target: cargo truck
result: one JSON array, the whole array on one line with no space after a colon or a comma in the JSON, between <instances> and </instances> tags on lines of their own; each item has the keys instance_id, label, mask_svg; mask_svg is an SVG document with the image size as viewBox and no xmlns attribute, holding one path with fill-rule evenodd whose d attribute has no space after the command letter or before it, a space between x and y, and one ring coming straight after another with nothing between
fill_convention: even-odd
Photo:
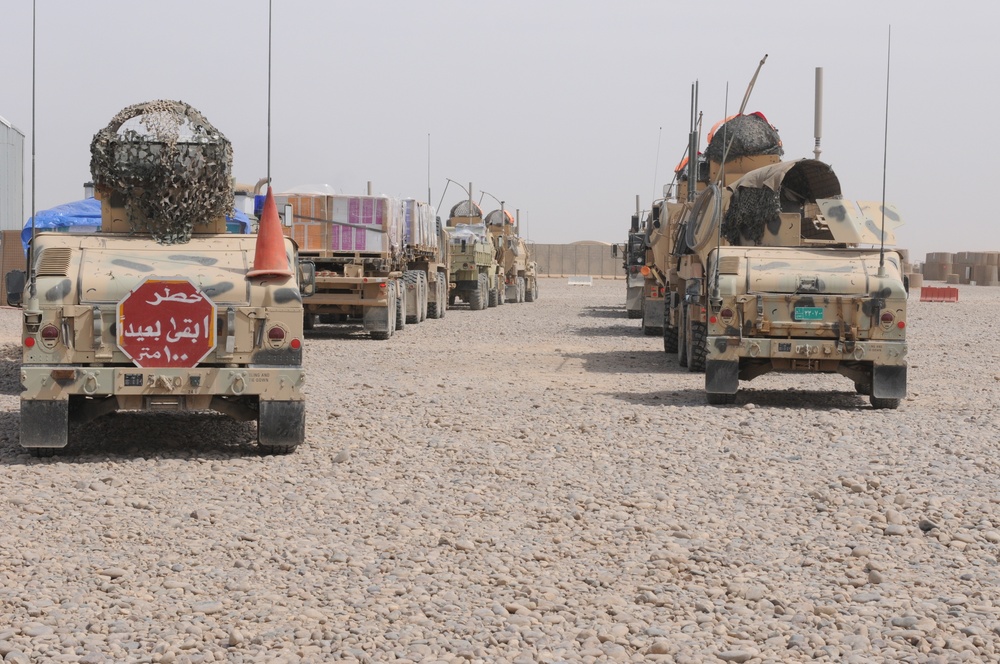
<instances>
[{"instance_id":1,"label":"cargo truck","mask_svg":"<svg viewBox=\"0 0 1000 664\"><path fill-rule=\"evenodd\" d=\"M408 320L420 322L426 309L427 283L415 273L408 274L407 255L404 243L404 205L393 197L371 195L370 186L368 195L352 195L299 192L283 194L292 211L292 221L286 232L299 244L299 262L315 271L315 291L304 296L305 325L308 330L317 322L337 324L359 324L374 340L385 340L404 328ZM408 282L412 287L410 312L406 307Z\"/></svg>"}]
</instances>

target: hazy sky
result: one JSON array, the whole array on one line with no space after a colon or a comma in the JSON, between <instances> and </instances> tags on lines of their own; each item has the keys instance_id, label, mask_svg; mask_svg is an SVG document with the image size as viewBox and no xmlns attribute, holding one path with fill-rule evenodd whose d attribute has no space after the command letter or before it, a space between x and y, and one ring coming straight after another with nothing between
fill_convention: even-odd
<instances>
[{"instance_id":1,"label":"hazy sky","mask_svg":"<svg viewBox=\"0 0 1000 664\"><path fill-rule=\"evenodd\" d=\"M448 178L493 194L521 212L523 229L535 242L622 241L639 193L643 209L662 191L685 147L692 81L698 80L706 128L725 115L727 82L730 114L736 110L759 59L768 54L747 110L763 112L780 132L788 159L813 156L814 67L825 68L823 159L835 168L847 198L875 200L882 198L887 31L892 28L886 199L898 206L906 222L896 235L919 261L927 251L1000 250L1000 228L989 193L997 180L1000 41L1000 6L987 2L857 1L688 2L555 0L338 2L313 0L273 0L271 173L276 190L307 184L328 184L343 193L363 193L370 179L377 193L427 199L429 138L431 202L437 206ZM36 83L36 208L42 209L80 198L89 174L89 141L123 106L155 99L179 99L195 106L234 143L234 173L240 182L253 182L267 173L267 0L37 0ZM31 1L5 0L0 8L0 114L26 134L25 179L31 163ZM465 194L452 184L442 206L444 213ZM26 218L30 212L30 179L25 188ZM488 195L483 208L499 207Z\"/></svg>"}]
</instances>

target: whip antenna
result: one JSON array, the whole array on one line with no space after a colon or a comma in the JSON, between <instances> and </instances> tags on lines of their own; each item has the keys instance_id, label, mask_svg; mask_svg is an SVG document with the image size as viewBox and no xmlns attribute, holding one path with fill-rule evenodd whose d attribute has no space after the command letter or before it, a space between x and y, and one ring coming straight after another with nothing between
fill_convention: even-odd
<instances>
[{"instance_id":1,"label":"whip antenna","mask_svg":"<svg viewBox=\"0 0 1000 664\"><path fill-rule=\"evenodd\" d=\"M885 256L884 250L885 240L885 209L886 187L887 157L887 145L889 102L889 80L891 57L891 24L888 29L887 48L886 85L885 123L884 132L883 165L882 192L881 217L881 231L878 276L885 277L885 268L884 264Z\"/></svg>"},{"instance_id":2,"label":"whip antenna","mask_svg":"<svg viewBox=\"0 0 1000 664\"><path fill-rule=\"evenodd\" d=\"M658 164L660 153L661 142L662 132L662 126L660 126L658 136L656 158L654 169L653 195L651 200L655 201L657 199L656 190L656 185L658 173Z\"/></svg>"},{"instance_id":3,"label":"whip antenna","mask_svg":"<svg viewBox=\"0 0 1000 664\"><path fill-rule=\"evenodd\" d=\"M266 172L268 187L269 191L271 188L271 81L272 59L272 0L269 0L268 5L268 65L267 88L267 157Z\"/></svg>"},{"instance_id":4,"label":"whip antenna","mask_svg":"<svg viewBox=\"0 0 1000 664\"><path fill-rule=\"evenodd\" d=\"M721 233L722 219L720 218L717 224L717 242L715 260L715 268L713 274L713 286L711 294L711 304L714 310L717 310L722 304L719 285L720 273L719 263L720 259L721 243ZM729 123L724 122L722 127L723 135L723 144L726 148L723 153L722 163L720 169L719 183L724 185L725 181L725 164L728 153L728 149L731 145L727 145L727 124ZM727 81L726 88L724 106L724 118L728 116L728 99L729 85ZM747 97L744 97L744 105L746 102ZM721 198L721 191L719 195Z\"/></svg>"},{"instance_id":5,"label":"whip antenna","mask_svg":"<svg viewBox=\"0 0 1000 664\"><path fill-rule=\"evenodd\" d=\"M36 174L35 170L36 154L36 122L35 118L36 108L36 18L36 0L32 1L32 81L31 104L31 242L27 267L29 278L28 300L26 312L40 315L37 296L36 274L33 268L36 231Z\"/></svg>"}]
</instances>

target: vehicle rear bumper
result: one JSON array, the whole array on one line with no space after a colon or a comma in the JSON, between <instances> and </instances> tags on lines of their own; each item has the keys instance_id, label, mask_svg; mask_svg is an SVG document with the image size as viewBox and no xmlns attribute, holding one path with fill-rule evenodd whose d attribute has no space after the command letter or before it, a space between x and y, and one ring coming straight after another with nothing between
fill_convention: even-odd
<instances>
[{"instance_id":1,"label":"vehicle rear bumper","mask_svg":"<svg viewBox=\"0 0 1000 664\"><path fill-rule=\"evenodd\" d=\"M906 367L907 345L905 341L889 341L885 340L844 342L833 339L806 339L742 338L731 336L708 336L707 341L707 360L736 361L743 358L766 359L778 359L791 361L840 362L846 361L871 363L877 365Z\"/></svg>"},{"instance_id":2,"label":"vehicle rear bumper","mask_svg":"<svg viewBox=\"0 0 1000 664\"><path fill-rule=\"evenodd\" d=\"M64 365L22 365L21 380L24 389L21 395L22 400L60 401L76 395L91 397L167 397L186 397L192 400L217 396L261 396L269 399L294 401L303 399L302 387L305 376L303 367L271 367L249 366L226 368L209 367L144 369L136 367L68 367Z\"/></svg>"}]
</instances>

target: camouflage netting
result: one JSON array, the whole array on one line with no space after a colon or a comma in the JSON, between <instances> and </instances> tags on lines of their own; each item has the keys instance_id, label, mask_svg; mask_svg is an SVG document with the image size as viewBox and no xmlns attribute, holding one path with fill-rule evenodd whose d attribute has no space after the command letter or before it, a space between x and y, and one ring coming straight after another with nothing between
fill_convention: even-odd
<instances>
[{"instance_id":1,"label":"camouflage netting","mask_svg":"<svg viewBox=\"0 0 1000 664\"><path fill-rule=\"evenodd\" d=\"M133 232L148 232L161 244L188 243L195 226L232 211L234 205L232 183L232 148L228 140L196 109L180 101L158 100L127 107L117 114L105 128L95 134L91 146L91 170L93 181L98 187L114 190L124 196L126 213Z\"/></svg>"},{"instance_id":2,"label":"camouflage netting","mask_svg":"<svg viewBox=\"0 0 1000 664\"><path fill-rule=\"evenodd\" d=\"M462 200L454 205L450 211L450 217L482 217L483 215L482 210L476 203L466 200Z\"/></svg>"},{"instance_id":3,"label":"camouflage netting","mask_svg":"<svg viewBox=\"0 0 1000 664\"><path fill-rule=\"evenodd\" d=\"M736 116L717 129L704 153L709 160L720 163L726 144L730 144L726 157L727 162L745 156L774 154L781 156L783 151L777 130L758 114Z\"/></svg>"},{"instance_id":4,"label":"camouflage netting","mask_svg":"<svg viewBox=\"0 0 1000 664\"><path fill-rule=\"evenodd\" d=\"M720 230L728 242L733 245L743 244L741 237L758 245L763 237L765 227L771 222L780 222L780 207L779 194L765 187L757 188L748 188L740 187L733 193Z\"/></svg>"}]
</instances>

